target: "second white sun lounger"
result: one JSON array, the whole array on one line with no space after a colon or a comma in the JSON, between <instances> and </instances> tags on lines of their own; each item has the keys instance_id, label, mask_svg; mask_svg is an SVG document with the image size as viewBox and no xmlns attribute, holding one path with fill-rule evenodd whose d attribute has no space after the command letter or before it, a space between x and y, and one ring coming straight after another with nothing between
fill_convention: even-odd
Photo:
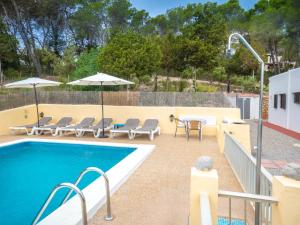
<instances>
[{"instance_id":1,"label":"second white sun lounger","mask_svg":"<svg viewBox=\"0 0 300 225\"><path fill-rule=\"evenodd\" d=\"M145 134L149 135L150 140L152 140L154 139L154 135L156 134L160 135L160 127L158 126L159 122L157 119L147 119L144 123L142 127L131 131L130 133L131 135L131 139L134 139L137 134Z\"/></svg>"},{"instance_id":2,"label":"second white sun lounger","mask_svg":"<svg viewBox=\"0 0 300 225\"><path fill-rule=\"evenodd\" d=\"M75 125L72 125L56 129L58 130L58 134L61 135L68 133L72 133L76 134L77 130L91 127L92 126L95 119L94 117L86 117L79 123Z\"/></svg>"}]
</instances>

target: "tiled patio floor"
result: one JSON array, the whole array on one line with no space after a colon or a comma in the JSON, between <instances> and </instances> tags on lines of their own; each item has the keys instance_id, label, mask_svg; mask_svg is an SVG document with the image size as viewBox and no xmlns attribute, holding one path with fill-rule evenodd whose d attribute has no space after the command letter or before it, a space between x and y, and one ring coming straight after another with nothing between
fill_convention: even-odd
<instances>
[{"instance_id":1,"label":"tiled patio floor","mask_svg":"<svg viewBox=\"0 0 300 225\"><path fill-rule=\"evenodd\" d=\"M112 208L115 219L110 222L105 222L103 218L105 214L105 207L102 207L91 220L89 224L94 225L106 224L113 225L182 225L188 224L189 202L190 174L190 170L199 156L206 155L211 156L214 161L214 166L218 171L220 189L231 191L242 191L240 186L224 156L219 151L216 138L212 137L204 137L203 141L199 142L196 138L191 138L189 142L183 137L174 137L171 135L161 135L151 142L146 138L140 137L133 141L124 137L103 140L90 137L84 137L80 140L132 143L155 144L156 148L153 152L146 160L129 178L112 197ZM243 218L243 202L234 202L232 206L233 210L233 217ZM227 201L221 198L219 204L219 214L224 216L228 215ZM0 142L23 138L26 136L0 136ZM62 137L65 139L79 139L72 137ZM53 139L53 137L40 136L40 137ZM249 217L252 213L248 213Z\"/></svg>"}]
</instances>

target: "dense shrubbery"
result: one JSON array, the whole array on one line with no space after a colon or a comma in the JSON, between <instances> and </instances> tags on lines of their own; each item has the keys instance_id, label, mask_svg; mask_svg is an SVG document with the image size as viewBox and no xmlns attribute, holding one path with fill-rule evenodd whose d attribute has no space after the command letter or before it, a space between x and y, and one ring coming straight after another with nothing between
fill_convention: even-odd
<instances>
[{"instance_id":1,"label":"dense shrubbery","mask_svg":"<svg viewBox=\"0 0 300 225\"><path fill-rule=\"evenodd\" d=\"M0 8L0 74L2 69L7 78L12 79L22 76L43 75L57 76L60 81L70 81L102 71L134 81L137 85L151 87L155 90L170 91L215 91L214 82L224 86L224 83L243 86L245 91L257 91L258 83L259 65L247 49L238 44L234 46L237 50L235 55L230 60L225 57L226 40L230 32L236 31L241 32L264 59L267 53L271 53L271 60L274 69L270 74L279 73L280 69L276 63L277 56L282 55L284 60L300 61L299 47L300 31L300 5L299 0L259 0L253 9L246 11L240 7L238 0L230 0L223 4L209 3L190 4L169 10L164 14L151 18L145 10L138 10L132 6L129 0L84 0L63 1L55 0L36 1L32 0L19 0L17 1L4 1ZM162 82L155 82L156 75L165 76L167 80ZM198 79L210 81L210 85L197 84ZM170 77L178 77L181 81L170 81Z\"/></svg>"},{"instance_id":2,"label":"dense shrubbery","mask_svg":"<svg viewBox=\"0 0 300 225\"><path fill-rule=\"evenodd\" d=\"M148 83L150 80L152 75L158 71L160 67L162 54L160 49L158 45L151 39L143 36L139 34L130 32L131 33L120 33L115 35L101 51L99 55L98 62L101 71L119 76L129 80L133 80L139 83Z\"/></svg>"}]
</instances>

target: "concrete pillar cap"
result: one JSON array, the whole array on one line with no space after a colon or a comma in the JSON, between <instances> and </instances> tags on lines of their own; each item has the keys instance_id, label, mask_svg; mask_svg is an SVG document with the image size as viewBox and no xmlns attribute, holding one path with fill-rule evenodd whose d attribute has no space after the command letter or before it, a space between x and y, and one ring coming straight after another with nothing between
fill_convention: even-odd
<instances>
[{"instance_id":1,"label":"concrete pillar cap","mask_svg":"<svg viewBox=\"0 0 300 225\"><path fill-rule=\"evenodd\" d=\"M213 167L213 161L211 157L207 156L202 156L198 158L196 162L195 166L198 170L205 171L210 171Z\"/></svg>"}]
</instances>

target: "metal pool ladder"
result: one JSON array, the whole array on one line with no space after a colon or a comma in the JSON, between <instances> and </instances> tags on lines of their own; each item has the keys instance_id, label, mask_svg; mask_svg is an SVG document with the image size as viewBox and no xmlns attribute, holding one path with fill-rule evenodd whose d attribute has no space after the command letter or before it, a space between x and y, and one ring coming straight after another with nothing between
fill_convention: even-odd
<instances>
[{"instance_id":1,"label":"metal pool ladder","mask_svg":"<svg viewBox=\"0 0 300 225\"><path fill-rule=\"evenodd\" d=\"M86 201L84 195L78 187L71 183L60 183L53 189L46 201L43 205L41 209L38 213L35 219L32 224L32 225L36 225L42 215L48 206L52 199L55 195L57 191L63 188L67 188L73 191L73 190L79 195L81 203L82 217L83 225L87 225L87 218Z\"/></svg>"},{"instance_id":2,"label":"metal pool ladder","mask_svg":"<svg viewBox=\"0 0 300 225\"><path fill-rule=\"evenodd\" d=\"M111 212L110 193L109 181L107 176L105 172L100 169L96 167L89 167L87 168L81 172L74 185L77 187L80 182L85 175L90 172L95 172L103 176L105 183L106 193L106 197L107 213L104 219L107 221L109 221L113 220L113 217ZM70 190L62 202L62 204L66 203L66 202L72 193L73 191L71 188Z\"/></svg>"},{"instance_id":3,"label":"metal pool ladder","mask_svg":"<svg viewBox=\"0 0 300 225\"><path fill-rule=\"evenodd\" d=\"M32 225L36 225L39 220L53 198L57 191L63 188L67 188L70 190L69 191L66 196L63 200L61 205L65 204L73 192L74 191L78 194L81 202L82 215L82 219L83 225L87 225L87 218L86 201L84 196L81 190L77 187L80 182L85 175L90 172L96 172L104 177L106 192L106 197L107 213L104 219L107 221L111 221L114 218L111 212L110 193L109 181L107 176L105 172L100 169L96 167L89 167L87 168L81 172L75 183L76 184L68 183L61 183L56 186L55 187L50 194L46 201L43 205L41 209L38 213L35 219L32 224Z\"/></svg>"}]
</instances>

